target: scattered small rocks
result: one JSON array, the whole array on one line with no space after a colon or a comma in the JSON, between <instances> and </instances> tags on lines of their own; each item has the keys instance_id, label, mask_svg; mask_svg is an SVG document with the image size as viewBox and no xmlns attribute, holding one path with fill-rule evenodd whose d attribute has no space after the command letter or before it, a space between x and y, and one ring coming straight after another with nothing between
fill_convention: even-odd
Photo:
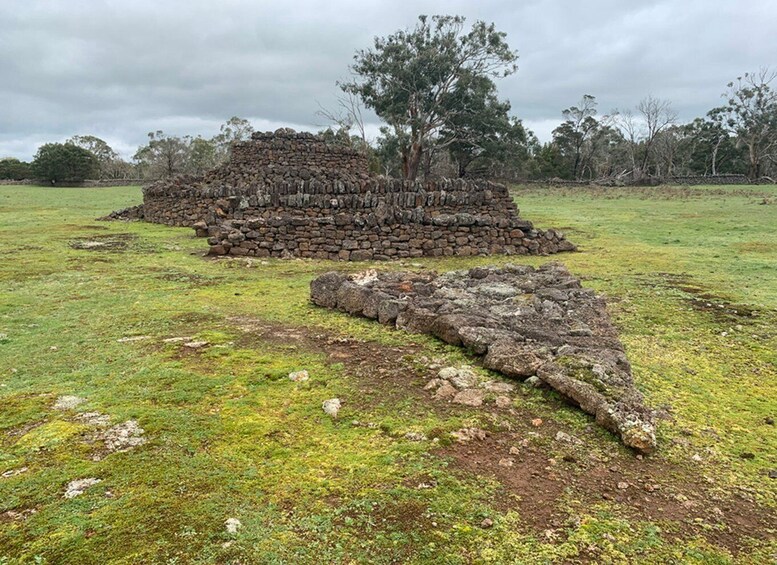
<instances>
[{"instance_id":1,"label":"scattered small rocks","mask_svg":"<svg viewBox=\"0 0 777 565\"><path fill-rule=\"evenodd\" d=\"M478 407L483 404L484 394L482 390L474 389L465 389L457 393L452 400L455 403L473 407Z\"/></svg>"},{"instance_id":2,"label":"scattered small rocks","mask_svg":"<svg viewBox=\"0 0 777 565\"><path fill-rule=\"evenodd\" d=\"M362 427L370 429L374 429L378 427L377 423L371 422L364 422L357 420L352 420L351 425L355 427Z\"/></svg>"},{"instance_id":3,"label":"scattered small rocks","mask_svg":"<svg viewBox=\"0 0 777 565\"><path fill-rule=\"evenodd\" d=\"M1 513L0 514L0 522L4 519L15 521L21 521L25 520L31 516L37 514L38 510L34 508L30 508L28 509L24 509L20 511L11 510Z\"/></svg>"},{"instance_id":4,"label":"scattered small rocks","mask_svg":"<svg viewBox=\"0 0 777 565\"><path fill-rule=\"evenodd\" d=\"M499 381L487 381L481 385L485 390L489 392L500 393L506 394L514 391L515 387L513 384Z\"/></svg>"},{"instance_id":5,"label":"scattered small rocks","mask_svg":"<svg viewBox=\"0 0 777 565\"><path fill-rule=\"evenodd\" d=\"M86 401L86 399L81 397L68 395L58 397L53 406L53 409L58 410L71 410L75 408Z\"/></svg>"},{"instance_id":6,"label":"scattered small rocks","mask_svg":"<svg viewBox=\"0 0 777 565\"><path fill-rule=\"evenodd\" d=\"M496 397L495 402L496 406L500 408L507 408L511 406L512 405L512 401L509 397L505 396L500 396Z\"/></svg>"},{"instance_id":7,"label":"scattered small rocks","mask_svg":"<svg viewBox=\"0 0 777 565\"><path fill-rule=\"evenodd\" d=\"M484 441L488 435L486 431L479 428L462 428L450 434L452 437L459 442L468 442L474 440Z\"/></svg>"},{"instance_id":8,"label":"scattered small rocks","mask_svg":"<svg viewBox=\"0 0 777 565\"><path fill-rule=\"evenodd\" d=\"M537 388L538 388L542 386L542 381L536 376L532 376L527 378L524 382L525 385L530 387Z\"/></svg>"},{"instance_id":9,"label":"scattered small rocks","mask_svg":"<svg viewBox=\"0 0 777 565\"><path fill-rule=\"evenodd\" d=\"M225 528L227 533L231 535L236 535L242 526L241 520L234 518L228 518L225 522Z\"/></svg>"},{"instance_id":10,"label":"scattered small rocks","mask_svg":"<svg viewBox=\"0 0 777 565\"><path fill-rule=\"evenodd\" d=\"M506 467L513 467L514 463L514 459L510 458L502 458L498 461L499 466Z\"/></svg>"},{"instance_id":11,"label":"scattered small rocks","mask_svg":"<svg viewBox=\"0 0 777 565\"><path fill-rule=\"evenodd\" d=\"M144 431L135 420L129 420L112 427L98 436L104 441L105 446L109 452L124 452L144 444L147 440L143 437Z\"/></svg>"},{"instance_id":12,"label":"scattered small rocks","mask_svg":"<svg viewBox=\"0 0 777 565\"><path fill-rule=\"evenodd\" d=\"M103 481L97 478L84 478L71 481L67 486L64 495L65 498L70 499L74 498L83 494L86 489Z\"/></svg>"},{"instance_id":13,"label":"scattered small rocks","mask_svg":"<svg viewBox=\"0 0 777 565\"><path fill-rule=\"evenodd\" d=\"M76 420L86 424L98 427L104 427L110 425L110 416L99 412L85 412L78 414L75 418Z\"/></svg>"},{"instance_id":14,"label":"scattered small rocks","mask_svg":"<svg viewBox=\"0 0 777 565\"><path fill-rule=\"evenodd\" d=\"M325 413L334 418L336 418L342 405L340 400L337 398L334 398L326 400L322 403L322 408Z\"/></svg>"},{"instance_id":15,"label":"scattered small rocks","mask_svg":"<svg viewBox=\"0 0 777 565\"><path fill-rule=\"evenodd\" d=\"M448 382L446 380L437 390L434 396L435 399L444 399L442 400L453 398L458 392L456 388Z\"/></svg>"},{"instance_id":16,"label":"scattered small rocks","mask_svg":"<svg viewBox=\"0 0 777 565\"><path fill-rule=\"evenodd\" d=\"M578 438L562 431L558 431L555 436L555 440L561 442L573 444L580 444L583 442Z\"/></svg>"},{"instance_id":17,"label":"scattered small rocks","mask_svg":"<svg viewBox=\"0 0 777 565\"><path fill-rule=\"evenodd\" d=\"M416 432L407 432L404 436L404 438L410 441L418 442L425 441L428 439L426 435L422 433Z\"/></svg>"},{"instance_id":18,"label":"scattered small rocks","mask_svg":"<svg viewBox=\"0 0 777 565\"><path fill-rule=\"evenodd\" d=\"M301 370L299 371L292 372L288 374L288 379L294 382L303 382L309 380L309 374L307 370Z\"/></svg>"},{"instance_id":19,"label":"scattered small rocks","mask_svg":"<svg viewBox=\"0 0 777 565\"><path fill-rule=\"evenodd\" d=\"M434 378L427 382L428 383L424 386L424 390L433 390L438 388L442 385L445 384L446 381L443 380L438 378Z\"/></svg>"},{"instance_id":20,"label":"scattered small rocks","mask_svg":"<svg viewBox=\"0 0 777 565\"><path fill-rule=\"evenodd\" d=\"M620 490L624 490L628 489L630 485L629 484L628 482L621 481L617 483L617 488Z\"/></svg>"},{"instance_id":21,"label":"scattered small rocks","mask_svg":"<svg viewBox=\"0 0 777 565\"><path fill-rule=\"evenodd\" d=\"M195 341L190 341L183 344L183 346L190 349L194 349L194 350L203 348L210 344L209 342L204 340L197 340Z\"/></svg>"},{"instance_id":22,"label":"scattered small rocks","mask_svg":"<svg viewBox=\"0 0 777 565\"><path fill-rule=\"evenodd\" d=\"M458 389L464 389L476 386L479 380L476 374L467 367L458 368L448 367L443 369L438 373L438 377L449 381L452 385Z\"/></svg>"}]
</instances>

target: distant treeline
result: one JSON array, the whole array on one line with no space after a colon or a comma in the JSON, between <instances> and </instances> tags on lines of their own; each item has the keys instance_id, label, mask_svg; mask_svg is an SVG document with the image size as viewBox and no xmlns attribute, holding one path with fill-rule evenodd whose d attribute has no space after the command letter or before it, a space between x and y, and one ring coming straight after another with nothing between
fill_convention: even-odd
<instances>
[{"instance_id":1,"label":"distant treeline","mask_svg":"<svg viewBox=\"0 0 777 565\"><path fill-rule=\"evenodd\" d=\"M486 177L511 180L562 179L573 181L600 180L619 183L645 183L680 176L746 175L751 181L777 176L777 93L769 86L777 74L766 69L741 76L727 85L722 104L690 122L680 124L670 101L647 96L632 108L599 115L595 96L585 94L577 104L561 111L562 121L553 131L551 141L543 143L512 114L509 101L499 99L494 79L516 72L517 55L506 43L505 35L486 23L477 21L467 33L461 16L421 16L415 29L400 31L386 38L375 38L374 48L356 51L350 82L339 84L343 92L335 109L318 112L333 125L321 133L329 142L346 145L366 153L372 172L406 179L446 177ZM76 182L88 178L145 180L163 178L181 173L200 174L227 160L232 142L247 139L254 130L249 121L235 116L221 126L219 134L209 139L152 132L130 161L122 160L106 142L94 136L76 136L63 143L51 143L41 146L31 164L8 158L0 162L0 179L32 178L54 182ZM369 108L385 122L378 139L366 139L362 108Z\"/></svg>"}]
</instances>

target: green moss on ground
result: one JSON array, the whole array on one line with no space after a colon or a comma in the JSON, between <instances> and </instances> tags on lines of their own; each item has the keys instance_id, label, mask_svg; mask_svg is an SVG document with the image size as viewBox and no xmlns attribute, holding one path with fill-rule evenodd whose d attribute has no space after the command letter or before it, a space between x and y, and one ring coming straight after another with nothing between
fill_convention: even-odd
<instances>
[{"instance_id":1,"label":"green moss on ground","mask_svg":"<svg viewBox=\"0 0 777 565\"><path fill-rule=\"evenodd\" d=\"M321 350L281 339L247 340L240 324L314 327L316 332L353 337L394 347L413 342L422 356L443 358L452 364L467 362L465 353L422 336L408 336L371 322L312 307L308 301L308 282L321 271L368 266L309 261L205 260L203 243L188 230L142 223L98 222L93 218L140 201L139 188L59 189L0 186L0 460L0 473L27 469L0 479L0 563L372 563L566 562L585 558L600 562L764 563L776 548L774 543L755 542L737 556L701 538L675 535L674 525L626 517L616 503L581 509L551 537L535 532L519 512L496 503L501 497L497 481L464 475L432 452L432 443L404 440L407 430L442 438L464 425L489 425L477 413L434 411L398 395L360 405L360 381L341 363L330 363ZM582 251L553 258L471 258L411 261L438 270L521 260L536 265L558 258L591 287L607 295L640 388L651 405L668 408L671 418L660 423L660 453L668 462L697 467L725 493L745 492L768 507L777 503L775 484L765 473L777 467L777 433L765 420L776 416L777 237L774 187L756 187L761 196L735 188L600 192L518 188L515 195L524 215L540 226L562 227ZM147 444L124 453L102 454L93 429L74 418L78 412L101 412L117 424L133 418L144 428ZM531 391L516 398L516 406L584 432L591 420L574 409L551 403L543 392ZM70 480L94 476L102 480L75 499L62 497ZM333 397L347 399L340 418L333 420L321 411L321 401ZM198 352L161 340L175 336L206 340L212 345ZM59 395L77 395L88 400L73 410L54 411L51 407ZM598 449L608 453L622 449L608 433L596 431ZM304 367L312 380L295 385L285 375ZM232 516L243 522L238 534L227 534L223 522ZM122 243L88 250L77 243L96 240ZM495 519L491 530L478 527L485 516ZM374 427L352 426L352 419L378 424ZM118 342L131 336L150 338Z\"/></svg>"}]
</instances>

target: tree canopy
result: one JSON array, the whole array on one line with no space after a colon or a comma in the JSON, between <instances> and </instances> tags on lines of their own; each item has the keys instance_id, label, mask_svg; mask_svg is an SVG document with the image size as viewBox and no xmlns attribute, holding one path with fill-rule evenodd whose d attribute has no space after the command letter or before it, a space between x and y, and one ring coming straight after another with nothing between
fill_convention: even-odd
<instances>
[{"instance_id":1,"label":"tree canopy","mask_svg":"<svg viewBox=\"0 0 777 565\"><path fill-rule=\"evenodd\" d=\"M478 21L465 33L463 16L420 16L415 29L399 31L386 37L375 37L373 49L358 50L351 68L355 78L341 85L342 90L356 95L389 125L399 143L404 178L416 179L423 154L435 146L448 145L465 140L466 133L474 133L473 128L460 128L463 123L473 121L467 117L477 105L494 111L494 106L485 99L493 94L492 79L512 74L516 69L517 54L508 47L505 34L496 30L494 25ZM446 136L439 135L445 129ZM482 98L475 102L476 95Z\"/></svg>"},{"instance_id":2,"label":"tree canopy","mask_svg":"<svg viewBox=\"0 0 777 565\"><path fill-rule=\"evenodd\" d=\"M0 159L0 179L17 180L27 179L31 177L31 167L30 163L24 162L11 157Z\"/></svg>"},{"instance_id":3,"label":"tree canopy","mask_svg":"<svg viewBox=\"0 0 777 565\"><path fill-rule=\"evenodd\" d=\"M89 151L74 144L48 143L39 148L32 164L33 173L36 178L52 182L80 182L97 174L99 167L98 159Z\"/></svg>"},{"instance_id":4,"label":"tree canopy","mask_svg":"<svg viewBox=\"0 0 777 565\"><path fill-rule=\"evenodd\" d=\"M777 77L777 73L766 69L753 73L747 73L728 84L728 90L724 95L727 103L710 111L709 115L712 120L735 136L738 144L747 148L749 165L748 174L751 179L758 179L763 173L764 162L777 162L777 93L770 87L770 83Z\"/></svg>"}]
</instances>

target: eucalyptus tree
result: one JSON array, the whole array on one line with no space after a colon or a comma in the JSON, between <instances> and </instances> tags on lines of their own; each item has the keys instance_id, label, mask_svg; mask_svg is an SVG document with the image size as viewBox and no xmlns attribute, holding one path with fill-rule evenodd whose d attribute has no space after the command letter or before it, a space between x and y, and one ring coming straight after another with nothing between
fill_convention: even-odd
<instances>
[{"instance_id":1,"label":"eucalyptus tree","mask_svg":"<svg viewBox=\"0 0 777 565\"><path fill-rule=\"evenodd\" d=\"M425 16L421 15L414 29L398 31L386 37L376 37L372 48L358 51L351 67L353 79L340 85L345 92L356 95L388 125L394 138L399 140L403 177L412 180L416 178L425 152L453 144L460 140L459 135L440 137L441 131L455 132L455 121L470 109L461 105L462 89L471 88L474 82L506 76L516 71L517 53L510 49L504 33L497 31L494 25L477 21L467 33L464 28L465 17L457 16ZM490 90L480 89L484 95Z\"/></svg>"},{"instance_id":2,"label":"eucalyptus tree","mask_svg":"<svg viewBox=\"0 0 777 565\"><path fill-rule=\"evenodd\" d=\"M758 179L763 173L764 165L777 162L777 94L769 84L777 77L777 73L765 68L755 73L747 73L726 85L728 90L723 96L727 99L725 104L710 111L709 115L711 119L725 128L736 137L737 144L747 149L748 159L748 176L752 179Z\"/></svg>"},{"instance_id":3,"label":"eucalyptus tree","mask_svg":"<svg viewBox=\"0 0 777 565\"><path fill-rule=\"evenodd\" d=\"M563 156L568 160L570 177L578 181L586 170L593 171L590 162L596 148L594 142L601 128L600 122L596 119L597 109L597 103L594 96L584 94L578 106L573 106L562 111L564 121L557 127L552 132L554 142Z\"/></svg>"}]
</instances>

